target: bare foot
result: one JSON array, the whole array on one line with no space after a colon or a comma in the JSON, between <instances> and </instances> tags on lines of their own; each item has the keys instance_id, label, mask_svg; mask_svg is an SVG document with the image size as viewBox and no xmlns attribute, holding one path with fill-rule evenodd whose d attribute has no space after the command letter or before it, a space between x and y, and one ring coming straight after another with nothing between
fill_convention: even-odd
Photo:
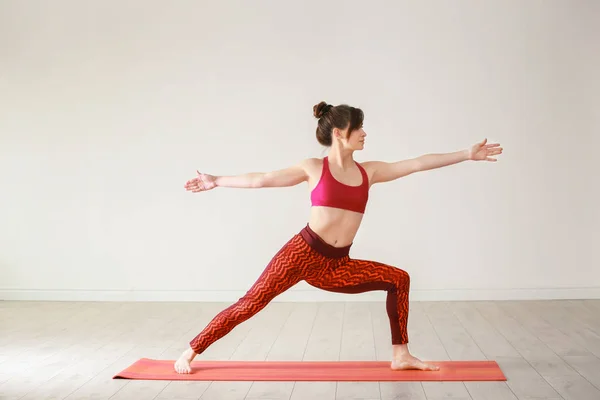
<instances>
[{"instance_id":1,"label":"bare foot","mask_svg":"<svg viewBox=\"0 0 600 400\"><path fill-rule=\"evenodd\" d=\"M426 363L411 355L407 355L402 357L393 359L391 363L391 370L406 370L413 369L431 371L437 371L441 368L435 365Z\"/></svg>"},{"instance_id":2,"label":"bare foot","mask_svg":"<svg viewBox=\"0 0 600 400\"><path fill-rule=\"evenodd\" d=\"M186 351L185 350L176 362L175 361L174 367L175 371L180 374L187 374L191 373L191 363L197 354L189 347Z\"/></svg>"}]
</instances>

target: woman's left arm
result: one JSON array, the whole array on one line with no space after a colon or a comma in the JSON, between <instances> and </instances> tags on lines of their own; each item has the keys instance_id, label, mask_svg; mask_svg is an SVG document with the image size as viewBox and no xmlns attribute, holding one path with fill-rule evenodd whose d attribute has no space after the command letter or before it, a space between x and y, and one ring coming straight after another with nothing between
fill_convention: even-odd
<instances>
[{"instance_id":1,"label":"woman's left arm","mask_svg":"<svg viewBox=\"0 0 600 400\"><path fill-rule=\"evenodd\" d=\"M492 156L501 154L503 150L499 144L487 144L487 138L481 142L474 145L468 149L449 153L433 154L426 154L416 158L393 162L371 161L362 164L369 175L371 184L391 181L417 172L426 171L456 164L461 162L470 160L477 161L489 161L494 162L498 160Z\"/></svg>"}]
</instances>

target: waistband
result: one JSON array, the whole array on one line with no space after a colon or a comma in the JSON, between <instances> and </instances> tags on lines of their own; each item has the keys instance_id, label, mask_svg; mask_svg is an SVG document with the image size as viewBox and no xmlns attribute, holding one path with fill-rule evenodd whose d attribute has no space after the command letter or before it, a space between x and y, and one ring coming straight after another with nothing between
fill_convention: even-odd
<instances>
[{"instance_id":1,"label":"waistband","mask_svg":"<svg viewBox=\"0 0 600 400\"><path fill-rule=\"evenodd\" d=\"M324 256L330 258L341 258L349 255L350 245L343 247L335 247L327 243L318 235L312 230L308 224L299 233L304 239L308 244L312 248Z\"/></svg>"}]
</instances>

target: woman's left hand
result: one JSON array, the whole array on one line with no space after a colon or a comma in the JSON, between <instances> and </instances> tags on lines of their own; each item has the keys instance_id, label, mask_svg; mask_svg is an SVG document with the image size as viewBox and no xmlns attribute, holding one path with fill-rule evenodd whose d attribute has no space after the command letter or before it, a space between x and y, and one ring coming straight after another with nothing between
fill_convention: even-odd
<instances>
[{"instance_id":1,"label":"woman's left hand","mask_svg":"<svg viewBox=\"0 0 600 400\"><path fill-rule=\"evenodd\" d=\"M474 145L469 151L469 159L477 161L489 161L494 162L498 160L494 157L490 157L502 154L503 148L497 143L491 144L487 144L487 138L481 142Z\"/></svg>"}]
</instances>

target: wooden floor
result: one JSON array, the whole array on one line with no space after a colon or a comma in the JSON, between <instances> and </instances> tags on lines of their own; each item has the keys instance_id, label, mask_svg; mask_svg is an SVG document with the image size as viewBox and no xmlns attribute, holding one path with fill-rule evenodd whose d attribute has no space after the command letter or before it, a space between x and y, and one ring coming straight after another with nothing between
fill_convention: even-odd
<instances>
[{"instance_id":1,"label":"wooden floor","mask_svg":"<svg viewBox=\"0 0 600 400\"><path fill-rule=\"evenodd\" d=\"M507 382L186 382L111 380L112 376L141 357L175 359L183 350L189 341L226 303L172 303L0 302L0 399L284 399L288 400L333 399L522 399L600 399L600 300L571 300L564 301L464 302L412 302L409 320L410 349L418 357L428 360L496 360L508 378ZM274 303L253 318L243 323L208 349L199 359L274 360L389 360L391 353L389 327L384 303Z\"/></svg>"}]
</instances>

